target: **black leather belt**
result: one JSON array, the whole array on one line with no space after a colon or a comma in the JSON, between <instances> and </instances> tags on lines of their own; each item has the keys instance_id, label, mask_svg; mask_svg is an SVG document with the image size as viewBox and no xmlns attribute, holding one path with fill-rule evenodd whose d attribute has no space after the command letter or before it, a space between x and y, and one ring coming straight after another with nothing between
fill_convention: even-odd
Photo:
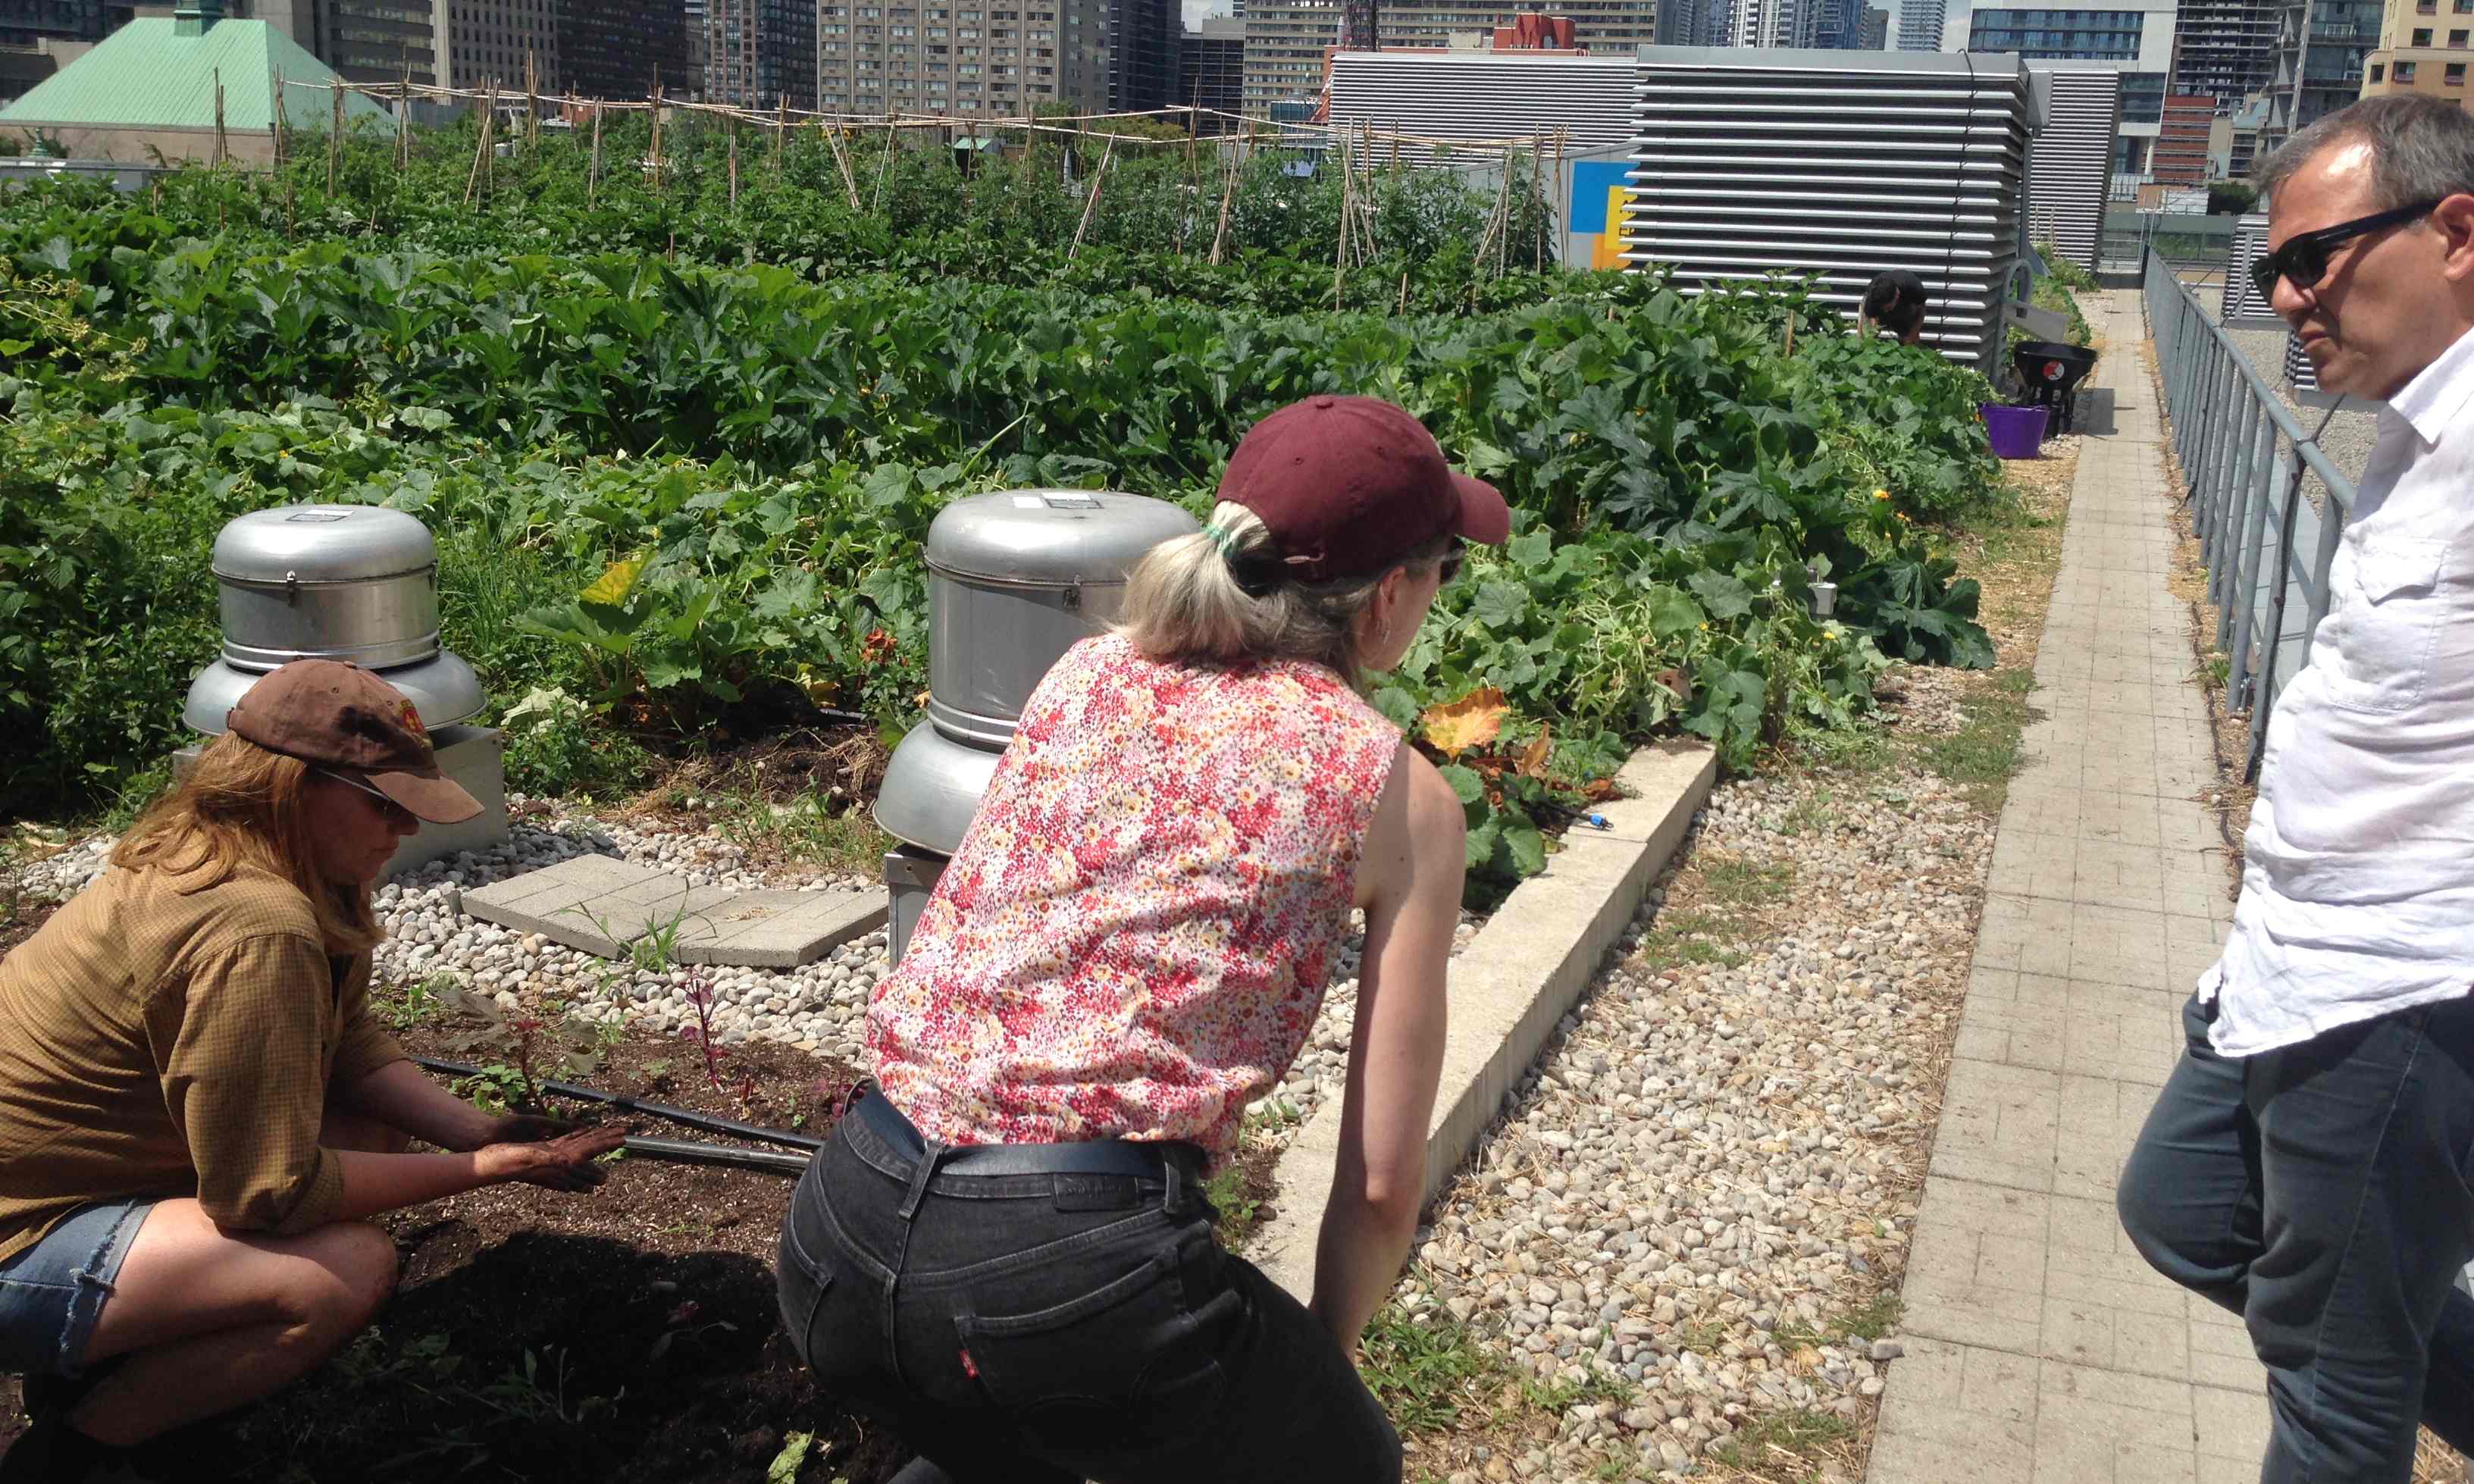
<instances>
[{"instance_id":1,"label":"black leather belt","mask_svg":"<svg viewBox=\"0 0 2474 1484\"><path fill-rule=\"evenodd\" d=\"M937 1165L938 1176L984 1177L1070 1174L1119 1176L1165 1182L1173 1159L1185 1177L1199 1181L1204 1161L1200 1147L1181 1141L1137 1141L1101 1139L1062 1143L950 1146ZM910 1120L869 1081L855 1089L845 1116L854 1116L902 1157L914 1163L927 1156L926 1140Z\"/></svg>"}]
</instances>

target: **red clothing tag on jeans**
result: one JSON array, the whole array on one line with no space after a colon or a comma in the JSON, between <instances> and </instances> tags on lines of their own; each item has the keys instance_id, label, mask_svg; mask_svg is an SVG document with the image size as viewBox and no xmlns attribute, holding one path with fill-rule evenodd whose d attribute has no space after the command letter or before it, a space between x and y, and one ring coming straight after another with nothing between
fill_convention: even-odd
<instances>
[{"instance_id":1,"label":"red clothing tag on jeans","mask_svg":"<svg viewBox=\"0 0 2474 1484\"><path fill-rule=\"evenodd\" d=\"M976 1379L980 1375L972 1358L966 1348L961 1348L958 1352L963 1369L967 1376Z\"/></svg>"}]
</instances>

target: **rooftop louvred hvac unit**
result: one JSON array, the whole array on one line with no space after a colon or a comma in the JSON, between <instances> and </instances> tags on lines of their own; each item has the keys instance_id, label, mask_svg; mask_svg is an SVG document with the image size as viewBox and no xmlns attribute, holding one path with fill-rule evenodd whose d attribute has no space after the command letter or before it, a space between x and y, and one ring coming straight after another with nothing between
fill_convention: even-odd
<instances>
[{"instance_id":1,"label":"rooftop louvred hvac unit","mask_svg":"<svg viewBox=\"0 0 2474 1484\"><path fill-rule=\"evenodd\" d=\"M1990 373L2002 340L2002 305L2020 251L2032 107L2026 67L2015 56L1644 48L1624 238L1629 262L1665 265L1679 290L1688 294L1753 284L1774 275L1815 277L1819 297L1853 317L1871 280L1883 271L1905 268L1922 278L1931 302L1923 340L1949 357Z\"/></svg>"}]
</instances>

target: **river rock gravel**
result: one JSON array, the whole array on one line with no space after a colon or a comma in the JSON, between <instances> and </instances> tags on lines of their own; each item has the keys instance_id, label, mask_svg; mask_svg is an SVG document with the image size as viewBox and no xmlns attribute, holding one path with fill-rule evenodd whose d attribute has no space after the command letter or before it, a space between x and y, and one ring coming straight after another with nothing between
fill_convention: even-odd
<instances>
[{"instance_id":1,"label":"river rock gravel","mask_svg":"<svg viewBox=\"0 0 2474 1484\"><path fill-rule=\"evenodd\" d=\"M551 1007L589 1020L637 1024L667 1034L698 1024L691 969L640 967L626 960L606 960L472 917L461 910L461 892L592 852L650 865L693 885L750 889L883 890L882 883L862 877L756 869L740 847L711 831L641 828L516 798L510 801L518 821L501 846L440 859L378 887L374 898L386 937L376 953L376 982L434 989L448 985L489 992L507 1010ZM817 962L788 971L719 967L708 971L712 999L704 1010L719 1042L764 1037L851 1062L860 1062L867 995L888 971L885 932L878 930L838 947ZM1275 1145L1344 1084L1363 939L1361 913L1337 956L1333 981L1305 1046L1281 1081L1249 1108L1257 1137ZM113 839L95 836L18 869L18 888L32 897L64 901L101 873ZM1483 919L1466 912L1453 951L1467 943Z\"/></svg>"},{"instance_id":2,"label":"river rock gravel","mask_svg":"<svg viewBox=\"0 0 2474 1484\"><path fill-rule=\"evenodd\" d=\"M1784 774L1721 785L1603 973L1515 1091L1508 1112L1429 1216L1397 1296L1412 1315L1450 1315L1514 1366L1545 1382L1599 1381L1562 1416L1554 1444L1514 1455L1482 1445L1419 1460L1440 1477L1650 1478L1697 1472L1749 1417L1801 1408L1859 1422L1881 1388L1884 1326L1907 1245L1964 985L1993 835L1991 822L1939 776L1897 766L1870 773ZM1913 674L1908 724L1950 711L1937 676Z\"/></svg>"}]
</instances>

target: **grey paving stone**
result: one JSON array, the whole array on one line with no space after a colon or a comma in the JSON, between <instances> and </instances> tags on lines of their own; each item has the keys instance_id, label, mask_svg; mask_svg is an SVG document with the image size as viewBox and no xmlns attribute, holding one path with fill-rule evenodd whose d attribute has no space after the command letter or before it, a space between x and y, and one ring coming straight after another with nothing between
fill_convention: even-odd
<instances>
[{"instance_id":1,"label":"grey paving stone","mask_svg":"<svg viewBox=\"0 0 2474 1484\"><path fill-rule=\"evenodd\" d=\"M563 944L604 958L618 958L634 940L676 918L691 922L731 899L733 893L720 888L691 887L686 881L640 864L589 854L463 894L464 910L475 917L520 932L542 934Z\"/></svg>"},{"instance_id":2,"label":"grey paving stone","mask_svg":"<svg viewBox=\"0 0 2474 1484\"><path fill-rule=\"evenodd\" d=\"M888 899L884 892L804 892L792 890L743 891L683 924L673 954L679 962L780 969L811 963L842 943L884 925L888 915Z\"/></svg>"}]
</instances>

